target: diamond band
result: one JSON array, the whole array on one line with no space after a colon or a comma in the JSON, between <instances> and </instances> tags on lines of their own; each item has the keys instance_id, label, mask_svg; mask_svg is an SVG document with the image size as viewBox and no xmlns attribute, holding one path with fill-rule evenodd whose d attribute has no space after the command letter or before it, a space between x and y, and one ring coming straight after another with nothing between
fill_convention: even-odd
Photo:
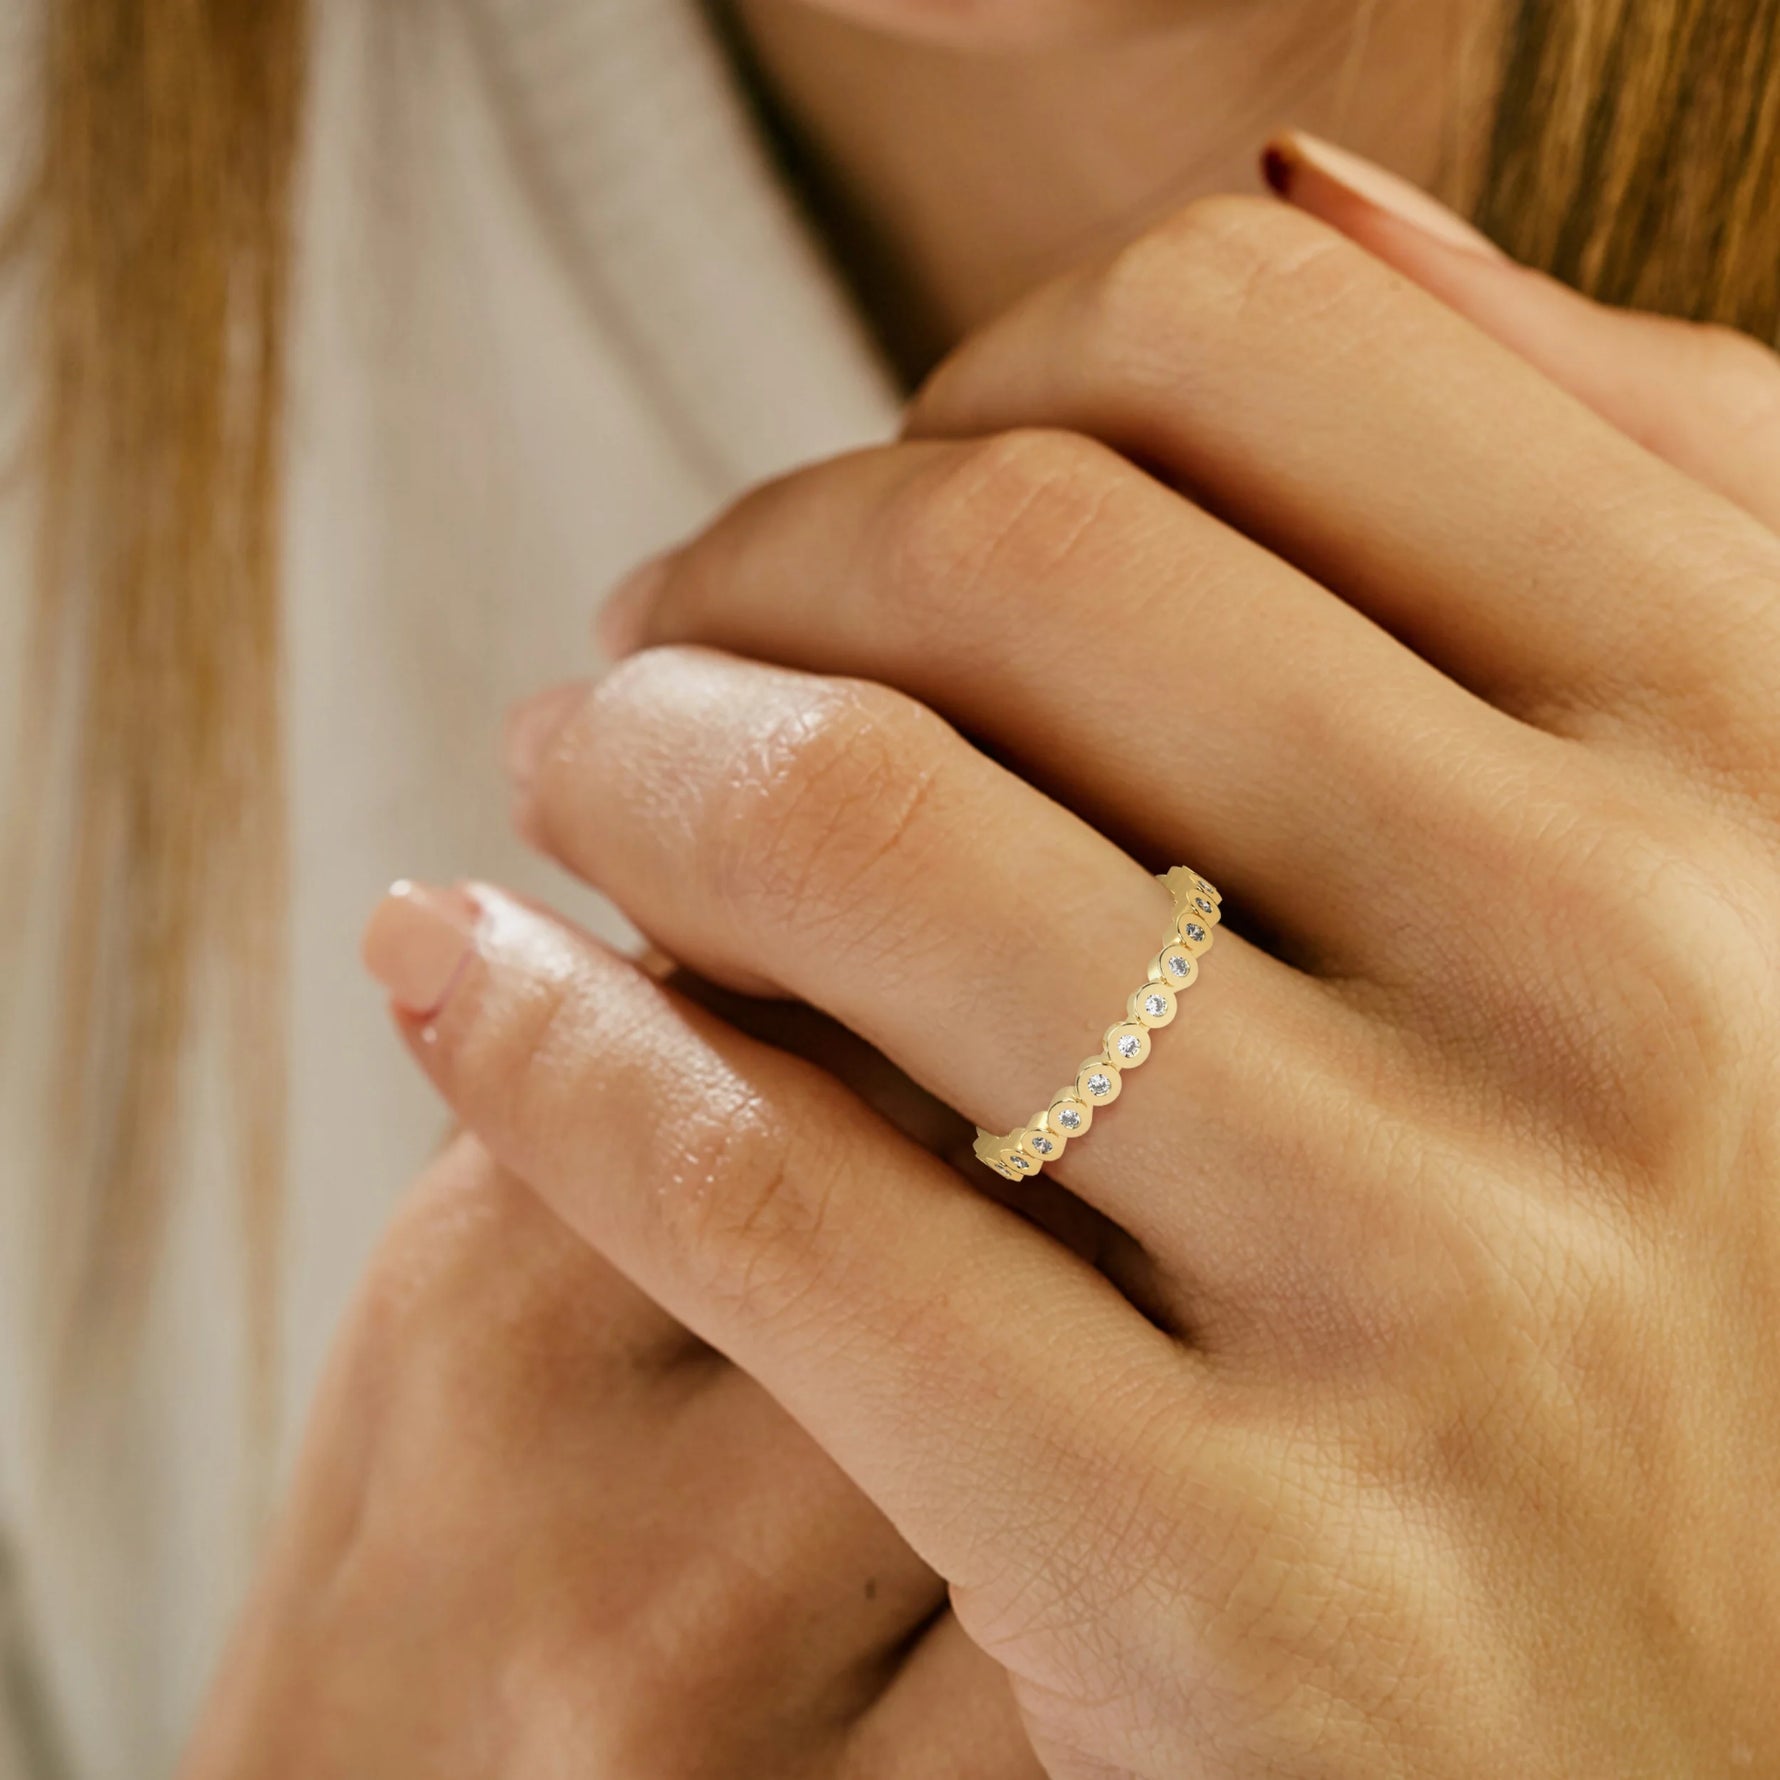
<instances>
[{"instance_id":1,"label":"diamond band","mask_svg":"<svg viewBox=\"0 0 1780 1780\"><path fill-rule=\"evenodd\" d=\"M1061 1155L1071 1140L1087 1135L1095 1112L1119 1098L1123 1074L1141 1065L1150 1054L1152 1032L1171 1023L1178 1012L1178 996L1197 979L1199 955L1209 948L1221 915L1219 892L1185 867L1176 867L1161 878L1175 904L1167 943L1150 964L1145 982L1129 997L1126 1016L1107 1030L1100 1054L1083 1062L1074 1081L1026 1125L1000 1137L979 1128L974 1151L978 1158L1009 1181L1032 1180Z\"/></svg>"}]
</instances>

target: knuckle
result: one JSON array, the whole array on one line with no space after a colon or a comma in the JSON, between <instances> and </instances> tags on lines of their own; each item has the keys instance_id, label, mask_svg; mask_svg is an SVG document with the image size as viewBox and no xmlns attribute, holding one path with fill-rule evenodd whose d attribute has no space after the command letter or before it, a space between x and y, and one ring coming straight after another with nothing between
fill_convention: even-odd
<instances>
[{"instance_id":1,"label":"knuckle","mask_svg":"<svg viewBox=\"0 0 1780 1780\"><path fill-rule=\"evenodd\" d=\"M1541 1129L1563 1129L1568 1141L1544 1151L1556 1184L1629 1205L1684 1179L1706 1136L1703 1123L1734 1081L1744 1082L1755 1105L1766 1035L1780 1016L1780 938L1771 930L1771 868L1741 832L1725 830L1679 799L1644 794L1630 801L1619 773L1569 746L1560 758L1487 784L1474 778L1456 792L1445 888L1460 931L1494 939L1445 947L1431 1014L1478 1063L1477 1079L1491 1081L1486 1116L1499 1121L1506 1105ZM1428 985L1404 979L1404 995L1418 1000Z\"/></svg>"},{"instance_id":2,"label":"knuckle","mask_svg":"<svg viewBox=\"0 0 1780 1780\"><path fill-rule=\"evenodd\" d=\"M540 943L526 947L524 970L506 969L474 996L468 1019L460 1022L451 1047L450 1068L458 1101L472 1118L490 1111L502 1129L523 1130L539 1154L558 1152L571 1136L577 1098L570 1085L586 1068L589 1035L606 1027L566 944L553 946Z\"/></svg>"},{"instance_id":3,"label":"knuckle","mask_svg":"<svg viewBox=\"0 0 1780 1780\"><path fill-rule=\"evenodd\" d=\"M1764 1054L1761 1035L1772 1027L1779 955L1762 916L1762 890L1731 850L1709 834L1677 831L1650 813L1582 812L1567 833L1553 834L1534 865L1536 893L1544 914L1539 942L1549 966L1542 995L1543 1053L1561 1061L1552 1079L1573 1081L1572 1106L1594 1110L1610 1150L1651 1183L1669 1177L1700 1136L1700 1121L1716 1100L1707 1087L1746 1075Z\"/></svg>"},{"instance_id":4,"label":"knuckle","mask_svg":"<svg viewBox=\"0 0 1780 1780\"><path fill-rule=\"evenodd\" d=\"M1194 1479L1185 1500L1211 1494L1216 1537L1190 1538L1191 1521L1177 1511L1170 1531L1169 1573L1187 1577L1198 1609L1193 1634L1235 1715L1223 1728L1232 1737L1297 1748L1303 1731L1299 1710L1364 1623L1388 1624L1377 1594L1391 1592L1389 1549L1367 1536L1365 1499L1322 1439L1293 1430L1259 1451L1240 1441L1222 1444L1208 1483Z\"/></svg>"},{"instance_id":5,"label":"knuckle","mask_svg":"<svg viewBox=\"0 0 1780 1780\"><path fill-rule=\"evenodd\" d=\"M1721 1022L1730 1011L1727 993L1770 948L1753 903L1737 885L1730 860L1719 858L1710 841L1692 843L1640 821L1616 818L1590 825L1577 863L1585 873L1592 863L1598 879L1586 887L1573 877L1566 891L1571 937L1609 956L1615 976L1650 982L1662 995L1679 997L1671 1015L1686 1014L1678 1023L1695 1034Z\"/></svg>"},{"instance_id":6,"label":"knuckle","mask_svg":"<svg viewBox=\"0 0 1780 1780\"><path fill-rule=\"evenodd\" d=\"M826 1182L833 1171L810 1166L784 1117L762 1098L750 1095L700 1118L680 1131L677 1152L662 1177L671 1187L660 1197L659 1232L669 1263L699 1300L749 1324L781 1319L819 1277L821 1237L827 1213Z\"/></svg>"},{"instance_id":7,"label":"knuckle","mask_svg":"<svg viewBox=\"0 0 1780 1780\"><path fill-rule=\"evenodd\" d=\"M885 510L882 556L905 624L923 637L986 638L1004 623L1007 601L1062 582L1069 559L1126 473L1114 452L1085 436L1054 429L1016 429L947 449L925 473L911 480Z\"/></svg>"},{"instance_id":8,"label":"knuckle","mask_svg":"<svg viewBox=\"0 0 1780 1780\"><path fill-rule=\"evenodd\" d=\"M1189 308L1195 317L1220 315L1233 322L1253 316L1271 326L1300 316L1309 302L1328 301L1328 291L1317 292L1306 274L1315 267L1337 268L1358 257L1334 236L1286 206L1258 198L1219 196L1197 200L1116 253L1102 273L1093 294L1094 334L1103 353L1151 375L1177 357L1182 320Z\"/></svg>"},{"instance_id":9,"label":"knuckle","mask_svg":"<svg viewBox=\"0 0 1780 1780\"><path fill-rule=\"evenodd\" d=\"M372 1254L359 1294L359 1324L375 1348L399 1352L433 1336L451 1321L466 1289L475 1290L486 1277L486 1235L503 1226L502 1213L512 1186L479 1142L460 1133L425 1167L409 1189Z\"/></svg>"},{"instance_id":10,"label":"knuckle","mask_svg":"<svg viewBox=\"0 0 1780 1780\"><path fill-rule=\"evenodd\" d=\"M750 766L713 795L711 846L707 847L718 900L758 929L805 938L884 913L931 863L941 836L930 820L930 799L941 777L951 731L915 700L885 688L860 682L832 682L813 701L805 694L756 740Z\"/></svg>"},{"instance_id":11,"label":"knuckle","mask_svg":"<svg viewBox=\"0 0 1780 1780\"><path fill-rule=\"evenodd\" d=\"M1357 1461L1368 1483L1386 1479L1418 1490L1468 1488L1500 1468L1504 1451L1513 1451L1524 1484L1537 1488L1574 1460L1574 1403L1628 1405L1649 1389L1648 1342L1640 1338L1670 1287L1662 1232L1582 1204L1557 1212L1548 1199L1497 1205L1490 1237L1449 1226L1443 1234L1449 1250L1462 1250L1467 1284L1446 1294L1417 1325L1413 1338L1444 1360L1404 1403L1402 1419L1384 1433L1367 1429L1356 1440ZM1509 1330L1530 1356L1525 1369L1500 1366L1503 1337Z\"/></svg>"},{"instance_id":12,"label":"knuckle","mask_svg":"<svg viewBox=\"0 0 1780 1780\"><path fill-rule=\"evenodd\" d=\"M480 1400L499 1400L503 1417L553 1387L565 1356L580 1370L616 1351L613 1279L603 1263L473 1139L459 1136L424 1170L408 1193L373 1256L360 1297L360 1334L373 1350L409 1356L432 1349L436 1368Z\"/></svg>"}]
</instances>

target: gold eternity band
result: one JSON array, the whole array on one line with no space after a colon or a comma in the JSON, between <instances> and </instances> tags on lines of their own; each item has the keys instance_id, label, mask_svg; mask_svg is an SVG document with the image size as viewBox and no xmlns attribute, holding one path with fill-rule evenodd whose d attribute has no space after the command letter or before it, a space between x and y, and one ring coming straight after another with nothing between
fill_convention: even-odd
<instances>
[{"instance_id":1,"label":"gold eternity band","mask_svg":"<svg viewBox=\"0 0 1780 1780\"><path fill-rule=\"evenodd\" d=\"M1123 1073L1141 1065L1150 1055L1152 1032L1173 1022L1178 1010L1178 996L1198 978L1198 957L1210 947L1220 916L1221 896L1210 884L1182 865L1161 876L1174 901L1174 917L1166 945L1149 965L1146 981L1128 998L1126 1018L1107 1029L1101 1053L1083 1062L1074 1081L1026 1125L1000 1137L979 1128L973 1153L1007 1180L1019 1181L1037 1178L1046 1163L1058 1160L1069 1142L1087 1135L1096 1111L1119 1098Z\"/></svg>"}]
</instances>

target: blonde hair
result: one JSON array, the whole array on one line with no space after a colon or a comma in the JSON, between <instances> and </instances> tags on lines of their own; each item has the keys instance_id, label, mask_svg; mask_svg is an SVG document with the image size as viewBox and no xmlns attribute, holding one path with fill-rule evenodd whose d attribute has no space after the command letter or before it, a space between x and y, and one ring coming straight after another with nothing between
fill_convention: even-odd
<instances>
[{"instance_id":1,"label":"blonde hair","mask_svg":"<svg viewBox=\"0 0 1780 1780\"><path fill-rule=\"evenodd\" d=\"M60 649L76 653L84 711L67 907L64 1023L58 1046L64 1196L81 1258L70 1319L86 1339L93 1317L123 1315L141 1298L167 1201L179 1105L179 1069L205 982L226 985L244 1211L262 1332L267 1335L284 1128L283 785L279 716L278 465L293 179L305 69L304 0L54 0L49 9L43 172L34 221L47 270L42 307L47 394L45 546L36 602L39 721ZM1612 300L1732 323L1771 340L1780 328L1780 0L1506 0L1506 46L1477 215L1514 254Z\"/></svg>"},{"instance_id":2,"label":"blonde hair","mask_svg":"<svg viewBox=\"0 0 1780 1780\"><path fill-rule=\"evenodd\" d=\"M1511 253L1610 303L1736 326L1773 344L1780 335L1780 0L1512 0L1478 220Z\"/></svg>"},{"instance_id":3,"label":"blonde hair","mask_svg":"<svg viewBox=\"0 0 1780 1780\"><path fill-rule=\"evenodd\" d=\"M53 0L45 18L43 155L23 237L40 277L43 531L25 703L27 764L51 732L50 703L68 653L77 657L76 804L61 904L65 953L54 1110L57 1217L73 1254L62 1311L84 1350L100 1351L94 1325L125 1327L143 1297L171 1189L183 1057L197 1016L213 1004L230 1037L240 1178L261 1376L267 1376L284 1127L284 826L279 687L279 415L286 349L292 194L305 66L304 0Z\"/></svg>"}]
</instances>

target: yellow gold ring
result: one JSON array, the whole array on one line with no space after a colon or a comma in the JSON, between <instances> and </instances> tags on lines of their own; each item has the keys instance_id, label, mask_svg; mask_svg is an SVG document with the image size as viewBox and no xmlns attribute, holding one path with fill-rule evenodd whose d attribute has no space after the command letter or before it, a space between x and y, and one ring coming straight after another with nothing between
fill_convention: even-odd
<instances>
[{"instance_id":1,"label":"yellow gold ring","mask_svg":"<svg viewBox=\"0 0 1780 1780\"><path fill-rule=\"evenodd\" d=\"M1150 964L1145 982L1128 998L1126 1017L1107 1029L1101 1053L1084 1061L1072 1082L1027 1124L1002 1137L978 1128L974 1154L1006 1179L1017 1181L1036 1179L1047 1163L1058 1161L1069 1143L1088 1134L1096 1111L1120 1097L1123 1074L1140 1066L1150 1054L1152 1032L1172 1023L1178 1010L1178 997L1197 980L1199 956L1210 947L1221 913L1221 896L1210 884L1182 865L1160 878L1174 900L1174 917L1165 945Z\"/></svg>"}]
</instances>

